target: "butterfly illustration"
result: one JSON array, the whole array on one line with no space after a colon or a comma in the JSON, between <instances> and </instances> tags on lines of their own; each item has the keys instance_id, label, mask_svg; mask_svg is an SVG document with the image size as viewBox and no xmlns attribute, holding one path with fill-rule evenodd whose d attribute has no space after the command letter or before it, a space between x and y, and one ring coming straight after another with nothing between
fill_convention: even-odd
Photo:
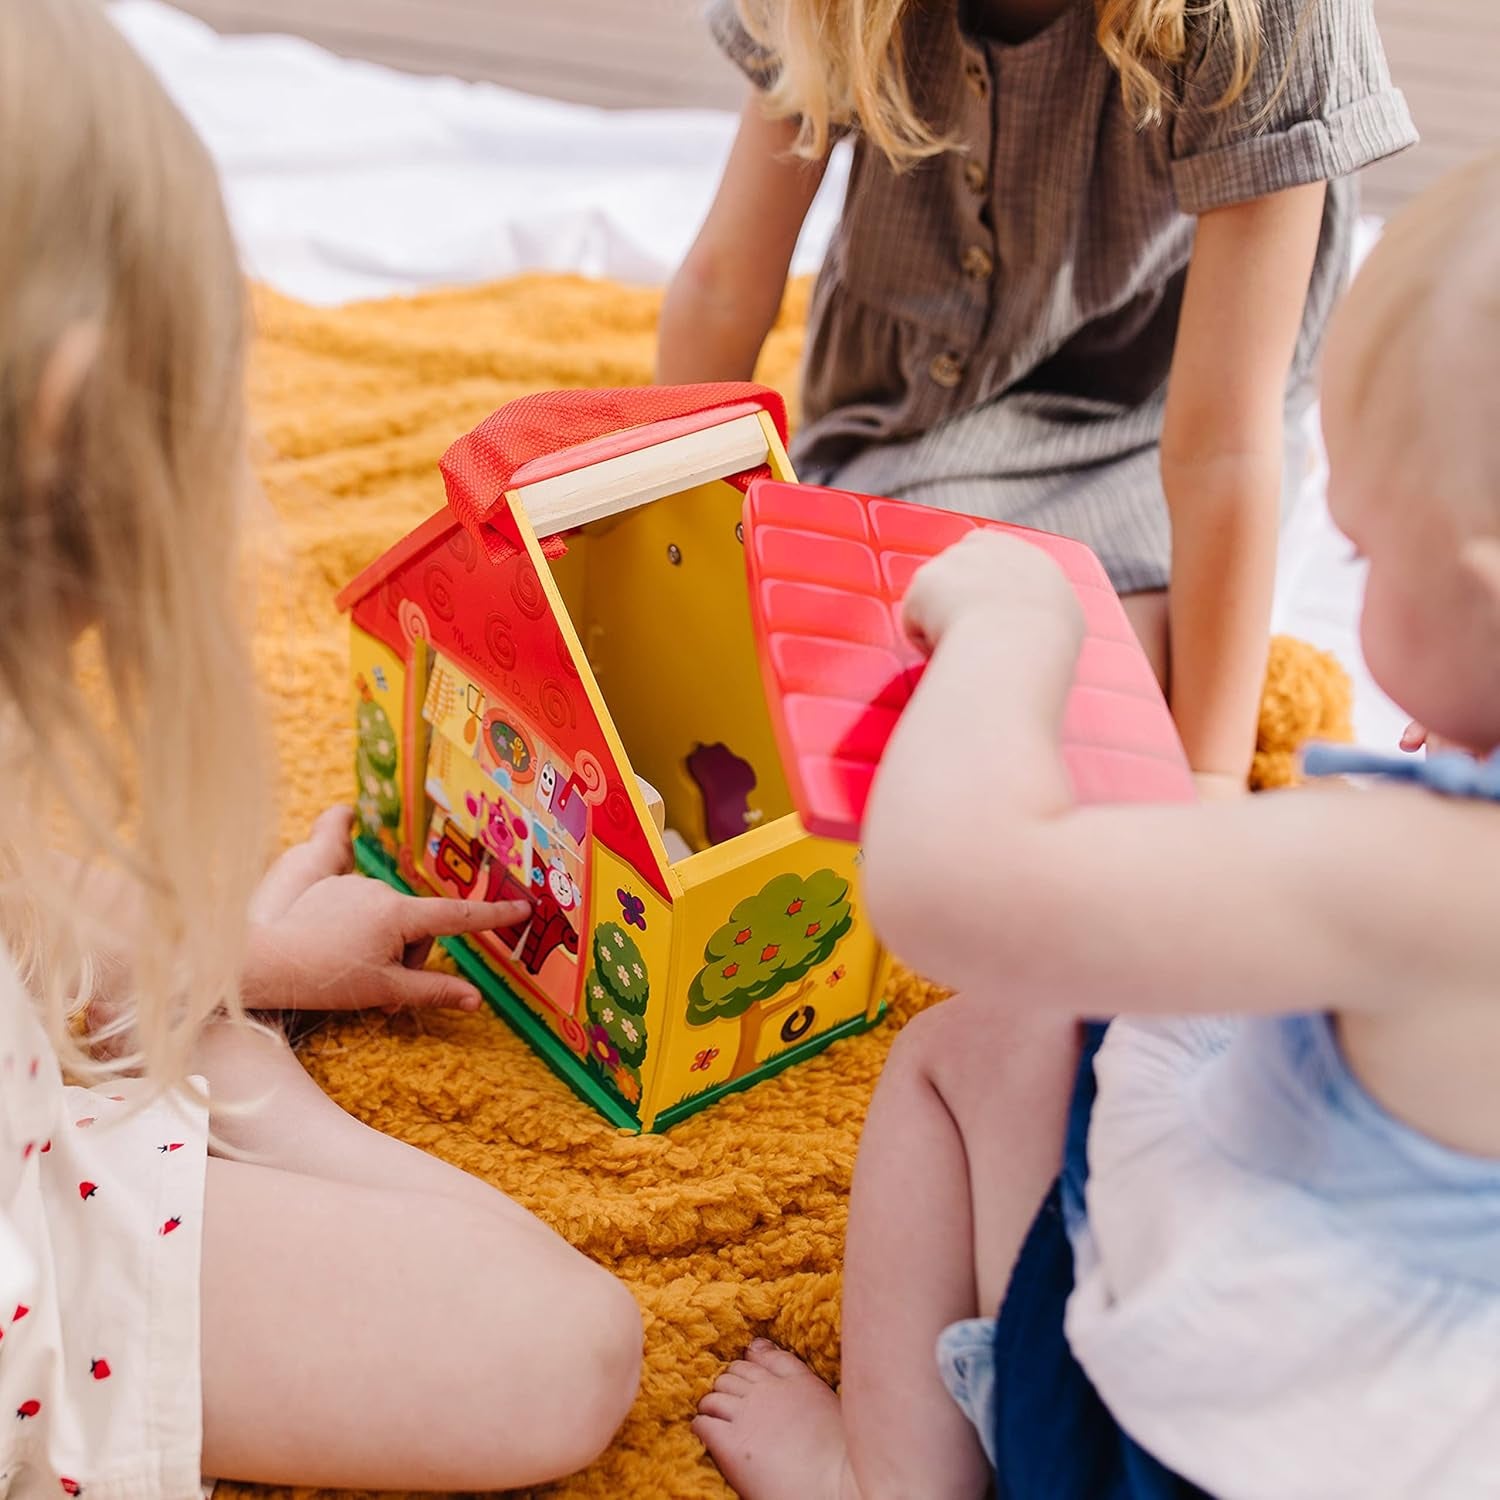
<instances>
[{"instance_id":1,"label":"butterfly illustration","mask_svg":"<svg viewBox=\"0 0 1500 1500\"><path fill-rule=\"evenodd\" d=\"M626 925L636 927L644 933L647 928L644 899L621 889L616 894L622 909L622 914Z\"/></svg>"},{"instance_id":2,"label":"butterfly illustration","mask_svg":"<svg viewBox=\"0 0 1500 1500\"><path fill-rule=\"evenodd\" d=\"M720 1054L720 1049L715 1047L700 1051L691 1065L690 1071L697 1072L706 1071Z\"/></svg>"}]
</instances>

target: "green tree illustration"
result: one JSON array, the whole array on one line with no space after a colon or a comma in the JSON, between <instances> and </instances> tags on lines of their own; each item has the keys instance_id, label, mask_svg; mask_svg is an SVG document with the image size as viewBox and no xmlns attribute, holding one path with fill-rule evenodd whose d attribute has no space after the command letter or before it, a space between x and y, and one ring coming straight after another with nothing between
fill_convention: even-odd
<instances>
[{"instance_id":1,"label":"green tree illustration","mask_svg":"<svg viewBox=\"0 0 1500 1500\"><path fill-rule=\"evenodd\" d=\"M601 923L594 931L591 947L592 964L585 981L585 1001L589 1022L589 1059L634 1108L640 1101L640 1070L647 1053L648 1040L644 1017L650 995L650 981L646 963L635 941L618 923ZM620 1067L634 1080L634 1098L629 1097L631 1089L621 1090L613 1072Z\"/></svg>"},{"instance_id":2,"label":"green tree illustration","mask_svg":"<svg viewBox=\"0 0 1500 1500\"><path fill-rule=\"evenodd\" d=\"M705 946L704 965L690 986L687 1014L689 1025L702 1026L719 1019L741 1019L739 1043L730 1079L739 1079L754 1068L760 1035L767 1020L804 1000L812 987L805 978L829 959L852 925L848 881L829 869L806 878L788 873L774 878L758 894L741 901Z\"/></svg>"},{"instance_id":3,"label":"green tree illustration","mask_svg":"<svg viewBox=\"0 0 1500 1500\"><path fill-rule=\"evenodd\" d=\"M400 823L401 799L397 784L398 742L388 715L378 702L367 695L358 707L356 723L357 737L356 760L357 795L356 806L361 827L371 838L380 838L383 833L393 836Z\"/></svg>"}]
</instances>

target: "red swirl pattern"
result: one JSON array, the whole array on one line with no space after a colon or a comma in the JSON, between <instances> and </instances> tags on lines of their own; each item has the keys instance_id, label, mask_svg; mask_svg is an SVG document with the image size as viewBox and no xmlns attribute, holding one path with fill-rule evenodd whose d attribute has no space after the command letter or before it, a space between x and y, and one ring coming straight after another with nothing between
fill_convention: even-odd
<instances>
[{"instance_id":1,"label":"red swirl pattern","mask_svg":"<svg viewBox=\"0 0 1500 1500\"><path fill-rule=\"evenodd\" d=\"M586 1055L588 1045L587 1036L581 1024L573 1017L564 1015L560 1018L558 1030L562 1040L579 1057Z\"/></svg>"},{"instance_id":2,"label":"red swirl pattern","mask_svg":"<svg viewBox=\"0 0 1500 1500\"><path fill-rule=\"evenodd\" d=\"M395 609L404 640L409 644L417 642L429 642L431 638L429 626L425 615L419 605L408 599L403 599Z\"/></svg>"},{"instance_id":3,"label":"red swirl pattern","mask_svg":"<svg viewBox=\"0 0 1500 1500\"><path fill-rule=\"evenodd\" d=\"M613 827L618 829L627 827L636 821L634 810L629 798L621 787L612 784L604 800L603 811L606 821Z\"/></svg>"},{"instance_id":4,"label":"red swirl pattern","mask_svg":"<svg viewBox=\"0 0 1500 1500\"><path fill-rule=\"evenodd\" d=\"M555 729L576 726L576 708L572 696L561 682L554 678L548 678L541 685L539 696L542 712Z\"/></svg>"},{"instance_id":5,"label":"red swirl pattern","mask_svg":"<svg viewBox=\"0 0 1500 1500\"><path fill-rule=\"evenodd\" d=\"M423 581L424 591L428 602L437 618L445 622L453 620L458 609L452 579L445 569L436 563L427 568Z\"/></svg>"},{"instance_id":6,"label":"red swirl pattern","mask_svg":"<svg viewBox=\"0 0 1500 1500\"><path fill-rule=\"evenodd\" d=\"M468 572L474 572L478 559L478 547L473 537L466 528L459 527L450 536L448 544L450 551L463 565Z\"/></svg>"},{"instance_id":7,"label":"red swirl pattern","mask_svg":"<svg viewBox=\"0 0 1500 1500\"><path fill-rule=\"evenodd\" d=\"M512 598L525 616L534 620L539 619L546 613L548 606L546 596L535 568L528 558L523 558L516 568L511 587Z\"/></svg>"},{"instance_id":8,"label":"red swirl pattern","mask_svg":"<svg viewBox=\"0 0 1500 1500\"><path fill-rule=\"evenodd\" d=\"M503 671L508 672L514 670L518 657L516 642L504 617L496 614L488 616L485 626L485 644L495 664Z\"/></svg>"}]
</instances>

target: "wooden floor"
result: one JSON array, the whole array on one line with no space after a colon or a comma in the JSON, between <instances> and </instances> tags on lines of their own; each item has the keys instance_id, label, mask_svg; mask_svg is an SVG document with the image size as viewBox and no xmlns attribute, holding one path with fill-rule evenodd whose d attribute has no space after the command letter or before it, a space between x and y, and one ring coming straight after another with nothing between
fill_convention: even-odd
<instances>
[{"instance_id":1,"label":"wooden floor","mask_svg":"<svg viewBox=\"0 0 1500 1500\"><path fill-rule=\"evenodd\" d=\"M736 106L744 93L740 79L714 50L701 19L701 0L176 0L223 30L287 31L305 36L340 52L412 70L496 81L525 91L599 106ZM1500 0L1375 0L1395 80L1404 89L1425 141L1421 148L1374 169L1367 183L1367 201L1385 213L1444 168L1483 149L1500 147Z\"/></svg>"},{"instance_id":2,"label":"wooden floor","mask_svg":"<svg viewBox=\"0 0 1500 1500\"><path fill-rule=\"evenodd\" d=\"M308 37L333 50L415 71L491 80L535 94L604 107L693 106L738 108L743 82L712 45L703 22L701 0L173 0L224 31L284 31Z\"/></svg>"}]
</instances>

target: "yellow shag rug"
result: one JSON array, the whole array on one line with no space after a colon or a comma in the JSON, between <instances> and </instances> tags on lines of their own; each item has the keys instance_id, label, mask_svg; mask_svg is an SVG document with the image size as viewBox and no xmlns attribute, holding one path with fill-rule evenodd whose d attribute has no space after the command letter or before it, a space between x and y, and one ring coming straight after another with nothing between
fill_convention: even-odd
<instances>
[{"instance_id":1,"label":"yellow shag rug","mask_svg":"<svg viewBox=\"0 0 1500 1500\"><path fill-rule=\"evenodd\" d=\"M610 1129L557 1080L501 1022L489 1017L353 1017L322 1027L304 1047L307 1065L333 1098L360 1118L496 1184L630 1283L644 1311L647 1347L640 1399L611 1451L587 1473L533 1494L582 1500L721 1500L730 1493L690 1433L688 1417L723 1365L761 1333L790 1346L830 1378L838 1370L840 1266L850 1179L862 1120L885 1055L899 1024L938 996L910 978L897 984L890 1023L684 1122L665 1138L636 1138ZM447 444L510 399L544 387L636 385L650 380L659 294L570 278L528 277L498 285L326 311L258 293L259 338L250 379L264 485L278 519L259 649L275 719L283 774L283 837L299 838L322 807L350 795L353 756L344 624L331 603L337 588L444 501L436 463ZM1293 745L1308 735L1348 737L1350 687L1334 661L1293 641L1278 641L1273 657L1256 776L1266 786L1290 780ZM808 289L795 286L767 348L760 378L788 392L794 387ZM239 1500L292 1493L226 1485L219 1494Z\"/></svg>"}]
</instances>

